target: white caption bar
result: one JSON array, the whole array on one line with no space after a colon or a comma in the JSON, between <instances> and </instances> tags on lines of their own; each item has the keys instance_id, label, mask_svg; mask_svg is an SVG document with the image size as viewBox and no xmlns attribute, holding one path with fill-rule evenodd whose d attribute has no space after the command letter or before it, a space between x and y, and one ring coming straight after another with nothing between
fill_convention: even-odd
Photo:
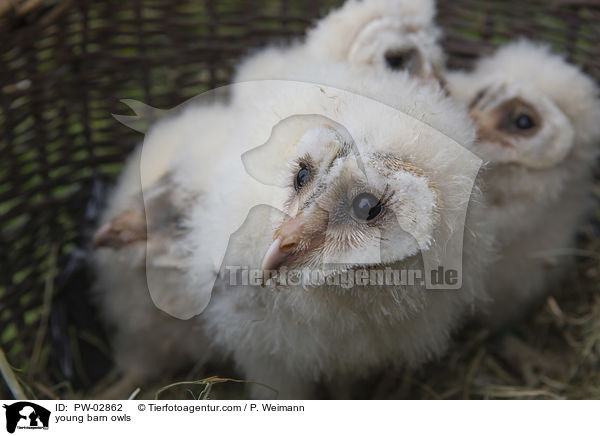
<instances>
[{"instance_id":1,"label":"white caption bar","mask_svg":"<svg viewBox=\"0 0 600 436\"><path fill-rule=\"evenodd\" d=\"M591 401L567 402L515 401L242 401L34 401L30 402L0 401L3 405L0 434L12 434L23 436L30 434L57 435L82 435L133 434L156 435L185 434L256 433L262 435L306 435L307 431L325 434L361 435L366 434L423 434L495 435L518 434L583 434L597 428L598 403Z\"/></svg>"}]
</instances>

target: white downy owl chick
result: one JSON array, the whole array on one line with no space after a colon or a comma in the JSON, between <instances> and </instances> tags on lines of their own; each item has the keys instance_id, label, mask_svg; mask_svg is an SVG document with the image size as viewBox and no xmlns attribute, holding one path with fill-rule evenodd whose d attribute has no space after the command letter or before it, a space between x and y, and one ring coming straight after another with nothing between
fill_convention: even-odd
<instances>
[{"instance_id":1,"label":"white downy owl chick","mask_svg":"<svg viewBox=\"0 0 600 436\"><path fill-rule=\"evenodd\" d=\"M178 248L177 241L181 236L181 221L190 202L201 193L201 186L197 188L183 181L185 174L172 172L174 164L186 154L181 149L193 149L196 140L203 139L202 149L208 154L215 154L224 141L230 119L227 107L216 104L208 106L194 104L177 114L159 122L150 129L145 138L129 158L109 198L94 240L93 262L97 278L96 295L103 315L111 331L116 365L123 376L121 382L103 394L107 398L123 398L138 384L154 377L167 375L178 369L209 357L209 343L204 337L199 324L187 323L164 312L165 308L190 304L178 302L174 290L181 287L182 271L185 267L184 254ZM210 160L199 160L193 163L196 170L208 176L211 166Z\"/></svg>"},{"instance_id":2,"label":"white downy owl chick","mask_svg":"<svg viewBox=\"0 0 600 436\"><path fill-rule=\"evenodd\" d=\"M280 79L288 73L302 67L308 63L314 63L326 61L337 61L346 63L356 68L372 68L391 71L407 71L420 78L440 80L444 64L444 54L437 42L441 32L434 24L435 4L433 0L348 0L342 7L331 12L307 33L305 40L297 42L290 47L270 47L250 56L240 65L234 78L234 82L265 79Z\"/></svg>"},{"instance_id":3,"label":"white downy owl chick","mask_svg":"<svg viewBox=\"0 0 600 436\"><path fill-rule=\"evenodd\" d=\"M218 281L210 304L200 317L216 347L231 356L246 380L263 383L277 390L280 398L312 398L315 382L356 376L384 366L417 365L444 352L451 334L474 301L484 296L480 280L489 254L489 233L480 217L483 206L472 184L479 166L468 165L466 160L476 132L465 110L445 96L439 86L424 86L411 77L384 72L356 74L342 65L319 65L313 69L317 82L327 70L327 84L366 94L368 98L325 85L276 81L242 83L235 86L251 86L260 98L238 116L228 150L253 151L245 155L243 162L230 155L214 170L221 175L206 187L206 195L196 202L189 219L187 248L190 253L190 293L212 284L216 265L276 271L275 279L236 287L227 271ZM334 282L321 284L280 282L284 271L308 268L299 278L318 270L330 278L358 271L421 269L426 257L443 258L449 237L463 238L464 222L450 217L468 208L461 290L427 291L422 283L395 285L360 284L348 289ZM223 245L216 237L234 232L223 260ZM269 396L273 393L254 386L252 396ZM358 261L372 254L382 256L375 261ZM323 262L334 266L321 269Z\"/></svg>"},{"instance_id":4,"label":"white downy owl chick","mask_svg":"<svg viewBox=\"0 0 600 436\"><path fill-rule=\"evenodd\" d=\"M550 291L572 260L576 231L592 204L592 170L596 161L600 139L600 105L597 86L575 66L571 65L545 47L523 40L503 47L492 57L480 60L473 72L448 74L447 81L452 96L469 105L471 115L478 124L477 153L490 165L482 174L484 192L490 205L488 219L497 227L496 236L500 257L488 273L487 286L492 300L483 316L486 321L495 324L502 323L521 313L541 296Z\"/></svg>"}]
</instances>

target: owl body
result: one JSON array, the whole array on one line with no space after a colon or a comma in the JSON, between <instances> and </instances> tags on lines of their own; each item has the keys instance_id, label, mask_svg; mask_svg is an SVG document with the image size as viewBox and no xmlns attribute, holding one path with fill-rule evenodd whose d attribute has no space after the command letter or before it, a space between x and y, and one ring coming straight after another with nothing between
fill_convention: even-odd
<instances>
[{"instance_id":1,"label":"owl body","mask_svg":"<svg viewBox=\"0 0 600 436\"><path fill-rule=\"evenodd\" d=\"M488 162L488 169L482 173L483 189L489 203L489 220L494 224L500 259L490 268L487 281L491 303L482 307L482 319L493 324L502 324L521 314L541 297L551 291L554 284L563 277L574 257L575 237L578 228L594 204L591 194L593 185L592 170L598 153L600 108L596 84L577 69L544 47L525 41L520 41L502 48L491 58L481 60L473 72L448 74L447 81L451 94L470 106L470 113L478 124L479 141L476 145L477 153Z\"/></svg>"},{"instance_id":2,"label":"owl body","mask_svg":"<svg viewBox=\"0 0 600 436\"><path fill-rule=\"evenodd\" d=\"M233 104L218 110L200 110L188 121L159 124L153 134L160 138L185 136L183 141L157 141L148 135L148 174L144 179L143 150L141 171L148 228L144 244L126 244L117 250L98 252L101 298L107 318L116 328L116 357L123 369L136 368L137 380L170 373L183 366L229 355L245 379L267 385L279 391L279 398L312 398L317 381L358 376L384 366L417 366L441 354L472 305L485 297L481 276L490 257L490 233L480 217L485 207L474 181L480 162L470 151L476 133L464 107L450 100L438 84L425 85L407 73L355 71L335 62L308 66L294 73L304 82L262 81L237 84L262 99ZM426 265L456 260L446 250L457 240L464 243L461 283L455 290L428 290L425 283ZM111 204L105 220L140 202L120 192L124 190L139 196L138 188L118 186L112 199L131 199L123 204ZM154 210L146 200L161 199L164 192L169 193L167 205L158 201L158 208L179 210L153 231ZM398 271L399 282L356 282L356 273L382 275L387 270ZM272 279L232 281L232 272L274 272ZM145 272L132 263L134 249L145 258ZM271 397L272 392L253 384L252 397ZM176 147L166 160L154 143ZM121 180L135 180L135 164L129 164ZM192 136L206 125L206 136L191 141L185 131ZM411 282L401 271L420 271ZM291 270L290 281L284 280L284 272Z\"/></svg>"},{"instance_id":3,"label":"owl body","mask_svg":"<svg viewBox=\"0 0 600 436\"><path fill-rule=\"evenodd\" d=\"M177 115L157 123L147 134L145 139L129 157L113 191L109 195L95 240L97 247L93 253L93 263L97 278L95 293L102 314L111 333L116 364L128 382L123 391L106 392L108 397L128 395L137 383L162 375L171 373L194 362L208 358L210 345L201 328L201 323L189 323L165 313L165 307L174 310L190 303L174 297L174 289L181 289L183 283L181 270L185 268L184 253L178 243L179 239L176 231L178 215L184 215L187 206L202 190L201 180L188 178L178 162L191 156L199 145L209 154L216 154L209 146L222 147L229 120L225 107L217 104L212 106L192 105ZM196 173L209 177L212 167L207 159L197 159L194 163ZM148 220L154 218L157 223L156 230L150 227ZM163 216L163 210L180 212ZM126 238L129 233L137 234L139 238ZM188 182L200 183L196 187ZM198 349L206 350L199 354ZM210 135L210 139L201 135Z\"/></svg>"},{"instance_id":4,"label":"owl body","mask_svg":"<svg viewBox=\"0 0 600 436\"><path fill-rule=\"evenodd\" d=\"M262 99L238 117L238 127L232 135L232 144L245 143L243 162L223 161L218 173L231 175L226 184L220 179L205 189L209 194L196 204L190 216L187 243L191 267L188 274L190 289L202 288L208 273L221 263L222 267L207 309L199 316L218 350L231 357L246 379L277 389L280 398L312 398L316 381L355 377L385 365L416 366L443 353L453 332L475 301L486 297L480 279L489 257L490 234L480 218L484 204L465 172L465 159L470 153L457 143L470 147L475 133L464 109L448 100L439 86L424 86L405 74L393 88L386 86L391 73L355 74L342 66L328 65L327 86L309 83L326 79L321 73L312 81L310 69L302 73L306 83L258 82L240 85L257 87ZM468 208L463 265L463 286L460 290L430 291L421 283L385 286L364 284L345 287L334 278L363 269L367 275L374 269L422 270L425 256L443 257L443 241L465 225L449 219L453 209ZM361 190L393 196L396 206L388 206L389 220L364 228L343 215L346 195L355 199ZM275 280L258 284L231 282L230 271L259 270L267 264L280 274L283 269L296 271L299 284ZM293 175L304 161L318 176L310 193L293 188ZM214 235L230 232L236 227L224 255L216 262L205 253L223 253L223 247L215 246ZM308 278L315 271L334 281L315 286ZM283 256L285 239L299 237L298 246ZM272 392L255 385L252 396L272 398ZM223 219L209 219L208 212L218 210ZM457 148L439 146L450 137ZM349 144L354 144L358 154L348 151Z\"/></svg>"}]
</instances>

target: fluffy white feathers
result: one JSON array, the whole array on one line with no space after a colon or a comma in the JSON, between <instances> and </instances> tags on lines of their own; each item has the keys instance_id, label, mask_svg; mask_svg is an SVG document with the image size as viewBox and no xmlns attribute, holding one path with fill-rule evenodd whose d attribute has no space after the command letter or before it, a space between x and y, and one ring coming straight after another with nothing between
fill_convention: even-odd
<instances>
[{"instance_id":1,"label":"fluffy white feathers","mask_svg":"<svg viewBox=\"0 0 600 436\"><path fill-rule=\"evenodd\" d=\"M226 135L230 119L224 106L216 105L209 107L195 105L185 109L176 116L160 122L151 128L144 140L128 160L107 203L95 241L100 247L94 251L93 261L97 276L96 291L101 311L113 336L114 355L117 367L125 376L123 384L105 393L109 399L124 395L133 385L165 373L171 373L192 361L201 362L209 357L210 344L206 339L199 323L186 323L167 314L178 314L184 319L188 310L197 313L197 306L207 303L193 298L187 298L182 302L181 293L175 291L184 286L181 270L185 268L184 256L178 244L178 227L190 200L202 192L202 179L191 179L187 174L173 169L181 159L194 158L195 143L202 137L203 152L214 155L224 140L218 135ZM211 167L210 159L194 159L195 174L209 175Z\"/></svg>"},{"instance_id":2,"label":"fluffy white feathers","mask_svg":"<svg viewBox=\"0 0 600 436\"><path fill-rule=\"evenodd\" d=\"M168 253L185 253L178 268L164 270L147 261L147 271L159 271L159 282L148 285L166 297L171 311L190 308L190 303L210 293L221 265L259 267L277 230L294 211L290 208L292 168L307 156L323 169L319 181L326 191L315 190L315 201L303 206L306 218L304 239L324 240L317 251L295 254L298 265L320 267L324 261L338 264L328 275L356 269L356 255L374 252L386 241L392 242L369 267L421 270L426 257L433 263L443 261L447 244L456 234L462 243L463 222L460 215L469 204L469 232L464 235L468 253L464 259L462 290L430 293L420 281L406 286L355 286L349 289L336 285L306 287L281 285L230 287L226 276L221 279L206 311L188 322L173 320L152 307L145 288L143 271L134 272L129 250L140 250L139 246L98 253L103 303L109 318L117 327L117 354L123 368L136 367L143 377L174 370L181 363L206 360L214 350L230 355L246 377L275 387L283 397L310 397L315 383L322 378L350 376L385 364L416 365L445 351L451 334L474 301L482 297L481 277L489 247L487 233L482 227L480 197L470 195L479 163L462 145L471 146L475 130L465 111L451 101L437 85L425 86L405 74L352 72L340 64L331 63L324 70L308 68L299 73L308 81L324 81L331 86L283 82L255 82L236 85L251 88L262 100L228 108L227 119L236 121L235 130L219 120L220 107L197 109L194 116L159 124L148 136L148 168L155 185L197 194L175 196L171 207L191 206L179 222L182 237L171 237ZM388 200L389 219L376 227L352 224L346 204L363 191ZM121 179L135 186L119 186L112 199L107 219L136 203L135 166L131 163ZM338 135L346 128L360 155L350 154L331 167L327 163L349 146L343 133L339 142L322 141L328 135L309 134L323 128ZM191 135L184 141L163 141L178 150L167 159L168 151L152 153L154 138L173 139L190 129L196 132L200 124L207 127L206 136ZM337 227L320 223L319 210L337 211ZM251 177L254 155L260 171L267 181ZM196 335L176 341L187 324ZM154 347L139 337L161 338ZM265 149L235 158L269 141ZM147 248L155 236L149 230ZM384 86L393 80L399 86ZM333 87L342 87L366 97ZM139 346L128 348L135 340Z\"/></svg>"},{"instance_id":3,"label":"fluffy white feathers","mask_svg":"<svg viewBox=\"0 0 600 436\"><path fill-rule=\"evenodd\" d=\"M437 42L440 32L433 22L435 11L434 1L428 0L350 0L321 20L308 33L305 40L297 42L290 47L271 47L249 57L241 63L234 78L234 82L264 79L288 79L289 74L308 64L317 65L321 62L337 61L345 63L354 68L363 68L394 71L406 71L424 79L438 79L443 68L444 60L443 52Z\"/></svg>"},{"instance_id":4,"label":"fluffy white feathers","mask_svg":"<svg viewBox=\"0 0 600 436\"><path fill-rule=\"evenodd\" d=\"M483 309L489 322L501 322L542 295L567 264L560 255L573 244L576 228L590 206L591 170L600 137L600 106L596 85L577 69L545 48L521 40L480 61L474 71L447 74L452 100L437 82L443 69L444 56L438 44L440 32L433 23L435 9L433 1L349 0L310 30L304 40L286 48L272 46L241 63L235 82L231 105L193 105L173 118L155 125L127 165L109 201L97 242L114 249L100 249L95 256L101 305L109 324L115 329L116 359L131 383L224 355L230 356L245 378L274 387L282 398L311 398L316 381L350 378L381 367L414 366L445 352L451 335L474 304ZM462 254L462 287L453 291L426 291L425 282L397 285L281 282L283 268L301 269L296 278L307 279L316 270L329 279L350 272L380 269L423 270L432 265L459 267ZM272 268L278 273L270 280L233 286L229 268ZM473 151L489 164L481 176L485 196L473 182L480 164ZM495 238L500 257L491 267L491 239ZM255 387L253 396L271 396L271 392ZM162 311L187 320L175 320Z\"/></svg>"},{"instance_id":5,"label":"fluffy white feathers","mask_svg":"<svg viewBox=\"0 0 600 436\"><path fill-rule=\"evenodd\" d=\"M489 219L496 227L500 259L489 272L488 286L493 301L487 310L486 318L493 322L501 322L520 313L540 296L550 290L572 258L575 232L591 206L592 170L597 156L600 139L600 105L597 86L576 67L569 64L545 47L524 40L502 47L494 56L480 61L473 72L448 74L448 86L453 96L469 105L471 114L478 124L479 141L476 145L479 154L490 163L488 170L482 174L485 194L490 203Z\"/></svg>"},{"instance_id":6,"label":"fluffy white feathers","mask_svg":"<svg viewBox=\"0 0 600 436\"><path fill-rule=\"evenodd\" d=\"M365 268L344 262L344 254L368 249L369 242L381 236L359 226L352 231L362 239L355 248L340 242L349 223L335 213L337 226L331 227L331 214L356 183L364 190L382 193L389 186L397 201L394 212L399 222L413 213L408 230L418 240L426 241L421 255L442 258L445 244L454 232L462 232L463 224L449 218L470 202L469 232L464 235L469 254L464 259L462 290L430 293L421 283L404 287L358 285L348 290L338 286L316 286L280 285L232 287L222 279L206 311L201 316L219 348L230 354L246 378L273 386L283 398L311 397L314 385L318 380L352 376L388 364L399 366L417 364L440 354L447 347L450 335L475 300L484 296L479 277L488 258L488 235L480 218L482 203L476 191L471 198L472 182L478 166L468 166L469 152L447 137L469 146L474 134L471 122L460 106L453 105L438 86L420 86L407 76L392 75L398 86L386 88L383 73L356 74L339 65L327 65L329 86L336 84L378 100L374 100L322 85L279 82L255 82L240 85L261 87L261 101L244 113L230 143L255 148L270 139L272 127L281 123L273 145L269 142L256 160L266 168L273 168L270 196L265 196L265 184L250 180L240 163L229 157L217 171L229 177L214 180L202 201L197 203L190 219L191 281L201 279L192 289L201 287L214 262L206 260L207 253L219 252L214 235L228 234L262 198L287 215L255 207L235 238L244 242L230 247L225 259L229 266L259 267L269 247L290 221L302 215L298 248L292 254L290 267L318 266L329 244L337 244L333 274ZM379 264L370 266L417 269L423 266L414 248L404 251L404 243L391 224L374 228L396 241L387 257L383 255ZM364 163L368 185L359 183L361 171L352 156L339 160L341 141L321 143L331 122L346 127L356 144ZM311 168L326 168L315 177L314 186L299 199L290 183L303 158L311 161ZM302 118L307 115L333 120L324 124ZM272 395L256 389L254 395ZM409 117L393 108L409 111ZM423 195L410 196L421 188ZM315 240L322 241L313 251Z\"/></svg>"}]
</instances>

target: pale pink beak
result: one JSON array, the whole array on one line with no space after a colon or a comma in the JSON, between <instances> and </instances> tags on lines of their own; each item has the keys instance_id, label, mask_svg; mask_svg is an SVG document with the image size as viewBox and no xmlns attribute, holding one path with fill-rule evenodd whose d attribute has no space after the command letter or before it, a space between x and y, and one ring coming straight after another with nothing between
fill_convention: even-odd
<instances>
[{"instance_id":1,"label":"pale pink beak","mask_svg":"<svg viewBox=\"0 0 600 436\"><path fill-rule=\"evenodd\" d=\"M263 271L276 270L283 266L290 256L298 246L301 240L304 226L303 219L300 215L286 221L274 235L274 241L267 250L263 258L261 267Z\"/></svg>"}]
</instances>

